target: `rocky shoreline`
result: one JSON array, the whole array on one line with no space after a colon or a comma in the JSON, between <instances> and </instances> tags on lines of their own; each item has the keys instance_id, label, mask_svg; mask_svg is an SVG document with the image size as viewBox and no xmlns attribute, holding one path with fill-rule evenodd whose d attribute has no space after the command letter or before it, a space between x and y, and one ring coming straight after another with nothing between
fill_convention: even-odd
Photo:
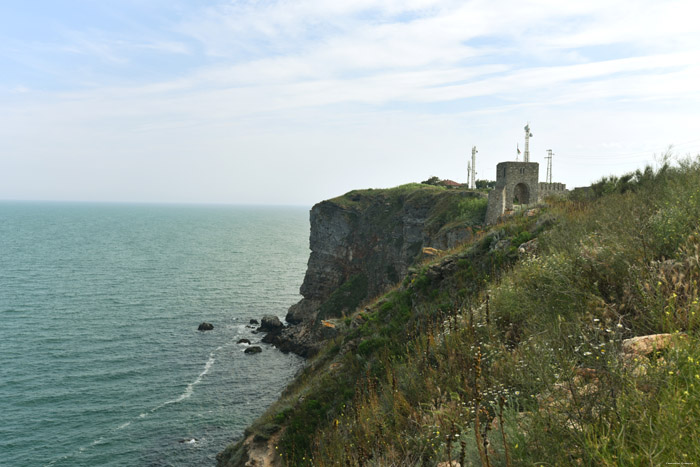
<instances>
[{"instance_id":1,"label":"rocky shoreline","mask_svg":"<svg viewBox=\"0 0 700 467\"><path fill-rule=\"evenodd\" d=\"M415 184L386 190L369 190L353 191L343 196L316 204L310 211L310 255L305 276L300 291L303 298L289 308L284 320L272 315L263 316L253 332L265 334L260 341L273 345L284 353L293 353L308 359L317 354L327 341L338 335L341 328L358 324L347 317L395 286L427 256L433 257L478 235L483 215L476 207L474 217L455 220L463 206L486 205L483 194L462 190L454 190ZM259 438L247 431L242 440L230 446L216 457L220 465L270 465L271 441L269 436ZM274 436L279 437L282 433L275 431Z\"/></svg>"},{"instance_id":2,"label":"rocky shoreline","mask_svg":"<svg viewBox=\"0 0 700 467\"><path fill-rule=\"evenodd\" d=\"M300 290L303 298L289 309L285 317L286 325L279 322L270 327L262 321L259 331L267 333L262 341L274 345L283 352L291 352L306 358L315 355L326 341L337 335L337 331L331 323L332 319L341 319L369 299L378 296L397 284L420 258L423 250L438 251L451 248L470 239L474 234L472 227L466 223L449 224L443 210L464 201L481 197L478 193L454 190L414 190L407 194L394 193L390 190L367 190L351 192L341 197L316 204L310 211L310 256L305 277Z\"/></svg>"}]
</instances>

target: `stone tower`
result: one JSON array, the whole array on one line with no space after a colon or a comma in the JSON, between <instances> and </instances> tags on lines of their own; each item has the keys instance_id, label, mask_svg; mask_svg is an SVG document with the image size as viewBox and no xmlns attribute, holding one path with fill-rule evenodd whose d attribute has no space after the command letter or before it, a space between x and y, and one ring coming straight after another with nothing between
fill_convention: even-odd
<instances>
[{"instance_id":1,"label":"stone tower","mask_svg":"<svg viewBox=\"0 0 700 467\"><path fill-rule=\"evenodd\" d=\"M513 211L514 204L528 205L535 204L539 201L539 164L535 162L502 162L497 165L496 187L489 192L486 219L486 224L493 224L505 213Z\"/></svg>"}]
</instances>

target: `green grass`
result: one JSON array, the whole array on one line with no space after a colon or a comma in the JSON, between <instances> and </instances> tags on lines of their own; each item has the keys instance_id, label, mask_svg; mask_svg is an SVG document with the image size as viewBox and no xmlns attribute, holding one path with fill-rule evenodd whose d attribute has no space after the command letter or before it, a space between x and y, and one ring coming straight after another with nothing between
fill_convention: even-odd
<instances>
[{"instance_id":1,"label":"green grass","mask_svg":"<svg viewBox=\"0 0 700 467\"><path fill-rule=\"evenodd\" d=\"M333 292L320 308L317 316L317 320L342 317L345 313L354 311L367 296L368 288L368 280L366 274L357 274L352 276Z\"/></svg>"},{"instance_id":2,"label":"green grass","mask_svg":"<svg viewBox=\"0 0 700 467\"><path fill-rule=\"evenodd\" d=\"M518 215L449 255L410 273L397 288L351 319L342 334L313 361L293 386L282 416L286 429L279 446L288 465L433 465L453 459L465 465L659 465L700 460L700 288L700 163L694 159L656 170L648 169L614 181L603 180L589 199L555 200L536 217ZM643 371L620 353L624 338L662 332L677 334L672 347L643 360ZM516 246L536 237L539 255L519 258ZM330 363L342 366L329 371Z\"/></svg>"}]
</instances>

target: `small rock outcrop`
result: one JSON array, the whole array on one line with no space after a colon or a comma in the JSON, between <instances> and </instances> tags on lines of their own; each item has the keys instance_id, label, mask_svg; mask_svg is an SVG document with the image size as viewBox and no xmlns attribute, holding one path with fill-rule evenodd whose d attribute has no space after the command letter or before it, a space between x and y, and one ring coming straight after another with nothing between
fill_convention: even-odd
<instances>
[{"instance_id":1,"label":"small rock outcrop","mask_svg":"<svg viewBox=\"0 0 700 467\"><path fill-rule=\"evenodd\" d=\"M265 315L262 319L258 331L265 332L277 332L281 331L284 327L283 323L280 320L277 316L271 315Z\"/></svg>"},{"instance_id":2,"label":"small rock outcrop","mask_svg":"<svg viewBox=\"0 0 700 467\"><path fill-rule=\"evenodd\" d=\"M537 238L531 240L521 244L518 248L518 254L522 257L529 257L536 256L539 246Z\"/></svg>"},{"instance_id":3,"label":"small rock outcrop","mask_svg":"<svg viewBox=\"0 0 700 467\"><path fill-rule=\"evenodd\" d=\"M258 325L259 323L260 322L256 319L250 319L249 324L254 325Z\"/></svg>"},{"instance_id":4,"label":"small rock outcrop","mask_svg":"<svg viewBox=\"0 0 700 467\"><path fill-rule=\"evenodd\" d=\"M674 336L673 334L666 333L664 334L658 334L642 336L639 336L624 340L622 344L622 352L625 354L638 355L645 356L655 351L662 350L668 347L671 343Z\"/></svg>"},{"instance_id":5,"label":"small rock outcrop","mask_svg":"<svg viewBox=\"0 0 700 467\"><path fill-rule=\"evenodd\" d=\"M241 338L243 339L239 339L237 343L240 344L251 344L251 341L249 339Z\"/></svg>"},{"instance_id":6,"label":"small rock outcrop","mask_svg":"<svg viewBox=\"0 0 700 467\"><path fill-rule=\"evenodd\" d=\"M252 346L245 349L244 353L249 354L255 354L260 353L262 352L262 348L258 346Z\"/></svg>"},{"instance_id":7,"label":"small rock outcrop","mask_svg":"<svg viewBox=\"0 0 700 467\"><path fill-rule=\"evenodd\" d=\"M198 326L198 330L201 331L209 331L214 329L214 328L213 324L207 322L203 322Z\"/></svg>"}]
</instances>

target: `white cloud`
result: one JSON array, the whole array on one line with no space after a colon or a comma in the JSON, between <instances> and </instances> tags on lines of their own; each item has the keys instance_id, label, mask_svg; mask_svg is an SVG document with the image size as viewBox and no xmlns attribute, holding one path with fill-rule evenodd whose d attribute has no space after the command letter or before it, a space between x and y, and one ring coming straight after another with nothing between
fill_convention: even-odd
<instances>
[{"instance_id":1,"label":"white cloud","mask_svg":"<svg viewBox=\"0 0 700 467\"><path fill-rule=\"evenodd\" d=\"M629 170L672 142L691 141L700 120L695 111L700 101L700 38L692 23L693 4L685 1L667 2L594 1L570 3L546 0L533 2L337 1L308 0L299 2L229 3L187 15L179 25L130 37L91 29L73 32L58 48L95 59L88 67L90 80L77 75L68 91L39 92L27 84L7 86L0 123L0 163L15 169L0 174L0 198L27 191L17 181L32 175L60 191L51 174L67 177L79 170L105 182L85 184L85 196L120 196L120 181L129 180L129 196L163 200L234 201L245 195L264 203L285 200L308 203L358 186L387 185L423 179L432 174L460 180L466 148L479 144L483 177L491 177L496 161L510 156L527 119L538 132L532 143L539 151L556 145L558 172L571 184L585 184L609 166ZM184 60L165 80L157 70L139 68L135 54L143 51ZM31 44L12 51L17 57L23 52L34 69L61 74L35 55L41 47ZM570 157L595 153L597 166L582 167L580 157ZM274 180L277 192L255 185L255 179ZM80 197L81 181L74 182L70 196ZM113 77L114 68L124 69L124 75Z\"/></svg>"}]
</instances>

